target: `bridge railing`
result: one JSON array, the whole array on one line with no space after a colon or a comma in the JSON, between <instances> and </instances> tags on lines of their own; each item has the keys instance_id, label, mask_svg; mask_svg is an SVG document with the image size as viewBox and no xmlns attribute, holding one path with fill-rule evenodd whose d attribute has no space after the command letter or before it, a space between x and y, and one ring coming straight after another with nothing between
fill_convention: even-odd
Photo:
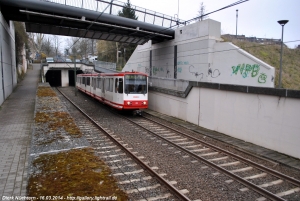
<instances>
[{"instance_id":1,"label":"bridge railing","mask_svg":"<svg viewBox=\"0 0 300 201\"><path fill-rule=\"evenodd\" d=\"M107 62L103 61L94 61L95 69L96 72L101 72L102 68L114 71L116 71L116 63Z\"/></svg>"},{"instance_id":2,"label":"bridge railing","mask_svg":"<svg viewBox=\"0 0 300 201\"><path fill-rule=\"evenodd\" d=\"M180 91L184 92L187 88L189 84L189 81L185 80L181 80L168 78L156 77L150 77L148 78L149 86L152 87L157 87L159 88L172 90L176 91Z\"/></svg>"},{"instance_id":3,"label":"bridge railing","mask_svg":"<svg viewBox=\"0 0 300 201\"><path fill-rule=\"evenodd\" d=\"M126 8L126 4L125 2L117 1L113 1L111 4L111 1L105 0L41 0L44 1L61 4L90 10L94 11L103 12L108 14L117 15L125 6ZM147 9L132 5L131 4L131 8L135 11L135 15L139 18L136 20L140 21L160 26L168 28L171 28L184 25L185 21L181 20L174 16L174 17L160 13Z\"/></svg>"}]
</instances>

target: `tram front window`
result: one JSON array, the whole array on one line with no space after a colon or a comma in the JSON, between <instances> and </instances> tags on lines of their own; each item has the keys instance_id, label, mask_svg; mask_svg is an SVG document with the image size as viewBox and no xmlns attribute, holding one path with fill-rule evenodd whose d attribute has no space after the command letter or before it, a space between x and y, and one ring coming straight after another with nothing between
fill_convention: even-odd
<instances>
[{"instance_id":1,"label":"tram front window","mask_svg":"<svg viewBox=\"0 0 300 201\"><path fill-rule=\"evenodd\" d=\"M147 92L147 76L143 75L140 75L132 74L130 75L125 75L125 93L128 94L146 94Z\"/></svg>"}]
</instances>

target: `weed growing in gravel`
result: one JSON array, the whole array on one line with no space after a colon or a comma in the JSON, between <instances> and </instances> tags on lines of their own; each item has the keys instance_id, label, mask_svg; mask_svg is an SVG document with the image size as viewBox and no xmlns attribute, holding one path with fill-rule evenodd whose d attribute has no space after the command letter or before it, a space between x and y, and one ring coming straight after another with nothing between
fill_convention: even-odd
<instances>
[{"instance_id":1,"label":"weed growing in gravel","mask_svg":"<svg viewBox=\"0 0 300 201\"><path fill-rule=\"evenodd\" d=\"M44 87L40 86L38 87L37 96L40 97L46 97L57 96L55 92L49 87Z\"/></svg>"},{"instance_id":2,"label":"weed growing in gravel","mask_svg":"<svg viewBox=\"0 0 300 201\"><path fill-rule=\"evenodd\" d=\"M46 123L48 124L49 132L52 132L60 128L62 128L69 134L74 137L78 138L82 136L82 134L80 130L75 123L73 119L68 113L64 112L58 112L50 113L38 112L36 113L35 122L38 123Z\"/></svg>"},{"instance_id":3,"label":"weed growing in gravel","mask_svg":"<svg viewBox=\"0 0 300 201\"><path fill-rule=\"evenodd\" d=\"M107 197L112 196L116 196L118 201L128 200L127 195L122 190L117 187L115 178L111 176L111 172L108 166L106 166L104 162L94 155L93 149L89 148L83 149L71 150L67 152L63 152L56 154L46 154L41 156L33 161L33 164L35 171L29 179L27 190L29 196L33 196L37 197L42 196L56 195L65 197L70 196L76 197L77 196L103 196Z\"/></svg>"}]
</instances>

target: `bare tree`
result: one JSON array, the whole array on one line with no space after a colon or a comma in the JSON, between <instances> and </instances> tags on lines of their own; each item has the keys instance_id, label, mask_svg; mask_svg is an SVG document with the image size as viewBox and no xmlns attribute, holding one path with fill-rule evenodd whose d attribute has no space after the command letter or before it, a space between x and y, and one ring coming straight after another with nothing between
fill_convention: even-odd
<instances>
[{"instance_id":1,"label":"bare tree","mask_svg":"<svg viewBox=\"0 0 300 201\"><path fill-rule=\"evenodd\" d=\"M116 56L117 49L116 42L110 41L99 40L98 42L97 40L97 47L98 55L98 59L102 61L113 62L115 63L117 59Z\"/></svg>"},{"instance_id":2,"label":"bare tree","mask_svg":"<svg viewBox=\"0 0 300 201\"><path fill-rule=\"evenodd\" d=\"M37 52L41 53L42 49L43 42L44 38L45 35L40 33L36 33L35 35L34 33L35 37L34 40L36 45L37 51Z\"/></svg>"},{"instance_id":3,"label":"bare tree","mask_svg":"<svg viewBox=\"0 0 300 201\"><path fill-rule=\"evenodd\" d=\"M36 33L29 33L29 38L31 39L29 39L31 43L33 50L38 53L41 53L42 49L43 42L44 40L44 36L45 36L44 34Z\"/></svg>"},{"instance_id":4,"label":"bare tree","mask_svg":"<svg viewBox=\"0 0 300 201\"><path fill-rule=\"evenodd\" d=\"M198 16L196 17L199 17L199 21L203 21L203 20L208 18L208 15L204 16L206 13L206 7L205 9L206 5L205 7L202 1L200 4L200 10L198 12Z\"/></svg>"},{"instance_id":5,"label":"bare tree","mask_svg":"<svg viewBox=\"0 0 300 201\"><path fill-rule=\"evenodd\" d=\"M41 50L48 56L52 56L54 53L54 49L52 45L52 42L50 37L46 37L46 39L42 42L42 46Z\"/></svg>"},{"instance_id":6,"label":"bare tree","mask_svg":"<svg viewBox=\"0 0 300 201\"><path fill-rule=\"evenodd\" d=\"M78 53L81 57L82 58L87 58L89 49L90 49L90 41L91 43L90 39L83 38L85 39L81 39L79 43L78 48L79 48L77 52L78 52Z\"/></svg>"},{"instance_id":7,"label":"bare tree","mask_svg":"<svg viewBox=\"0 0 300 201\"><path fill-rule=\"evenodd\" d=\"M59 40L61 39L56 35L55 34L52 38L54 51L55 52L55 56L56 56L59 54L59 50L60 44L63 42Z\"/></svg>"}]
</instances>

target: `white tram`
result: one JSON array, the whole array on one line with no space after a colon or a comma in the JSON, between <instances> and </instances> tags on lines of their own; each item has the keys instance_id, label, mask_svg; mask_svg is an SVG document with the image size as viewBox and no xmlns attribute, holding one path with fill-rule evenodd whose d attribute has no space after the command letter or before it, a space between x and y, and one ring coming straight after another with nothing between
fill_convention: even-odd
<instances>
[{"instance_id":1,"label":"white tram","mask_svg":"<svg viewBox=\"0 0 300 201\"><path fill-rule=\"evenodd\" d=\"M108 74L103 73L95 74L77 74L76 86L79 90L110 106L120 110L132 110L136 112L140 112L140 110L148 108L148 79L147 74L135 72L122 72L118 73Z\"/></svg>"}]
</instances>

